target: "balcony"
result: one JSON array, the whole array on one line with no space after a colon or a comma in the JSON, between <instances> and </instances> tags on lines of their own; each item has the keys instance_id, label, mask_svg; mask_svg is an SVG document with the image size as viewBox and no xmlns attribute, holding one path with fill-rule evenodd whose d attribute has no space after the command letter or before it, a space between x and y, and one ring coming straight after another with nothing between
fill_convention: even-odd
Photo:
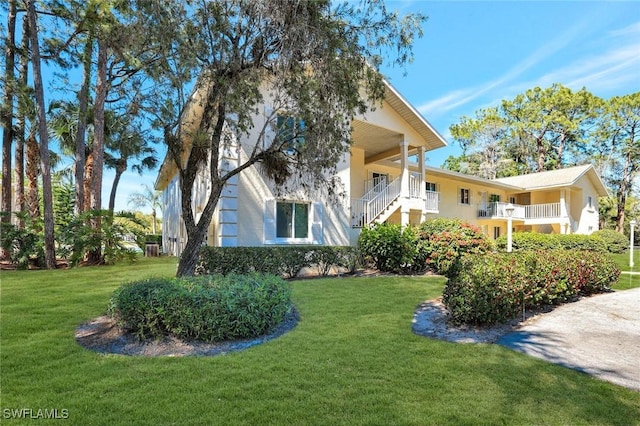
<instances>
[{"instance_id":1,"label":"balcony","mask_svg":"<svg viewBox=\"0 0 640 426\"><path fill-rule=\"evenodd\" d=\"M553 203L526 205L520 205L514 204L514 210L512 216L513 219L520 220L555 219L563 217L561 213L561 202ZM478 213L478 218L495 219L507 219L508 217L506 210L508 203L500 202L492 202L479 204Z\"/></svg>"}]
</instances>

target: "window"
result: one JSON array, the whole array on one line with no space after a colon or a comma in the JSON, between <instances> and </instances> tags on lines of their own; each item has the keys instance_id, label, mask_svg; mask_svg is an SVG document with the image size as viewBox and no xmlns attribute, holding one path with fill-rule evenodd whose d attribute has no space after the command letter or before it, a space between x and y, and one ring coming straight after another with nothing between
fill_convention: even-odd
<instances>
[{"instance_id":1,"label":"window","mask_svg":"<svg viewBox=\"0 0 640 426\"><path fill-rule=\"evenodd\" d=\"M589 209L593 209L593 201L592 196L587 196L587 206Z\"/></svg>"},{"instance_id":2,"label":"window","mask_svg":"<svg viewBox=\"0 0 640 426\"><path fill-rule=\"evenodd\" d=\"M304 239L308 238L309 232L309 204L305 203L285 202L277 202L276 209L276 238L285 238Z\"/></svg>"},{"instance_id":3,"label":"window","mask_svg":"<svg viewBox=\"0 0 640 426\"><path fill-rule=\"evenodd\" d=\"M288 148L291 153L304 143L305 140L304 135L305 124L303 120L297 120L290 116L284 115L278 115L276 119L277 138L280 142L284 142L284 146Z\"/></svg>"},{"instance_id":4,"label":"window","mask_svg":"<svg viewBox=\"0 0 640 426\"><path fill-rule=\"evenodd\" d=\"M501 199L500 194L491 194L489 198L489 202L500 202Z\"/></svg>"},{"instance_id":5,"label":"window","mask_svg":"<svg viewBox=\"0 0 640 426\"><path fill-rule=\"evenodd\" d=\"M437 192L437 184L432 182L425 182L425 189L426 191Z\"/></svg>"},{"instance_id":6,"label":"window","mask_svg":"<svg viewBox=\"0 0 640 426\"><path fill-rule=\"evenodd\" d=\"M470 190L467 188L460 188L459 193L459 204L471 205L470 194Z\"/></svg>"},{"instance_id":7,"label":"window","mask_svg":"<svg viewBox=\"0 0 640 426\"><path fill-rule=\"evenodd\" d=\"M263 244L323 244L323 204L318 202L278 200L272 198L265 200L264 208L264 225Z\"/></svg>"},{"instance_id":8,"label":"window","mask_svg":"<svg viewBox=\"0 0 640 426\"><path fill-rule=\"evenodd\" d=\"M493 238L496 239L500 237L501 232L501 228L499 227L494 227L493 230Z\"/></svg>"}]
</instances>

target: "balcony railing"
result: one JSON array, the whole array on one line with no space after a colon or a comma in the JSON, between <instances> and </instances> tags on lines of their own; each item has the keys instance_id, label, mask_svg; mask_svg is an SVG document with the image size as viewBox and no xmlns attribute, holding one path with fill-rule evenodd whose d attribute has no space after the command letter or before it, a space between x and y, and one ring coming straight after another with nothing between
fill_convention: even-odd
<instances>
[{"instance_id":1,"label":"balcony railing","mask_svg":"<svg viewBox=\"0 0 640 426\"><path fill-rule=\"evenodd\" d=\"M561 217L561 207L559 202L553 203L526 205L513 205L514 209L511 217L515 219L534 219L557 218ZM508 217L506 209L508 203L500 202L493 202L489 203L481 203L478 207L478 218L502 218L506 219Z\"/></svg>"},{"instance_id":2,"label":"balcony railing","mask_svg":"<svg viewBox=\"0 0 640 426\"><path fill-rule=\"evenodd\" d=\"M438 208L440 195L438 192L432 191L425 191L425 210L431 212L438 211Z\"/></svg>"}]
</instances>

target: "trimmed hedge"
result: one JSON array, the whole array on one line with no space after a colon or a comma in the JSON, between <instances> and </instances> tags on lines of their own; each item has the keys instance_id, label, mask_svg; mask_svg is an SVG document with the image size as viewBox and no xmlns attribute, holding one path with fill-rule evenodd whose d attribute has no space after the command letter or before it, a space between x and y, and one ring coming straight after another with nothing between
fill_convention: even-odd
<instances>
[{"instance_id":1,"label":"trimmed hedge","mask_svg":"<svg viewBox=\"0 0 640 426\"><path fill-rule=\"evenodd\" d=\"M284 246L262 247L221 247L203 246L200 251L198 263L196 267L196 274L201 275L219 274L224 275L233 274L265 273L293 278L297 276L303 268L315 266L321 275L327 275L333 267L345 268L351 273L356 271L361 265L359 250L355 247L343 246Z\"/></svg>"},{"instance_id":2,"label":"trimmed hedge","mask_svg":"<svg viewBox=\"0 0 640 426\"><path fill-rule=\"evenodd\" d=\"M545 234L530 232L516 232L512 234L512 247L513 251L535 250L552 250L556 249L575 250L589 250L603 252L607 252L607 245L603 239L593 235L571 234ZM500 251L506 250L507 242L507 236L503 235L495 240L496 248Z\"/></svg>"},{"instance_id":3,"label":"trimmed hedge","mask_svg":"<svg viewBox=\"0 0 640 426\"><path fill-rule=\"evenodd\" d=\"M609 290L612 284L616 283L620 272L614 261L607 254L589 250L578 251L556 250L512 252L510 253L493 253L482 255L468 255L458 262L445 287L443 295L443 302L447 307L455 323L486 325L507 321L515 317L525 309L537 308L546 305L555 305L571 300L580 295L588 295Z\"/></svg>"},{"instance_id":4,"label":"trimmed hedge","mask_svg":"<svg viewBox=\"0 0 640 426\"><path fill-rule=\"evenodd\" d=\"M211 342L261 336L283 321L286 315L292 308L290 297L291 291L289 286L279 277L258 274L244 275L231 274L225 277L219 276L195 277L176 279L152 279L126 284L116 290L111 299L108 313L125 330L142 339L154 338L158 339L168 336L174 336L182 339L207 341Z\"/></svg>"},{"instance_id":5,"label":"trimmed hedge","mask_svg":"<svg viewBox=\"0 0 640 426\"><path fill-rule=\"evenodd\" d=\"M606 246L607 251L611 253L624 253L629 247L630 242L628 238L623 234L611 229L605 229L594 232L591 236L603 240Z\"/></svg>"}]
</instances>

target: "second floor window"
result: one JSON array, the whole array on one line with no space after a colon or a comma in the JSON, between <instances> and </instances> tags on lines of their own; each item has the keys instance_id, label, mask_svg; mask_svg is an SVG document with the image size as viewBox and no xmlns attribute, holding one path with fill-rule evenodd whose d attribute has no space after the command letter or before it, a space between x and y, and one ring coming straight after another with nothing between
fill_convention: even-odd
<instances>
[{"instance_id":1,"label":"second floor window","mask_svg":"<svg viewBox=\"0 0 640 426\"><path fill-rule=\"evenodd\" d=\"M284 142L284 146L287 150L292 151L296 150L299 146L303 145L305 140L304 135L305 124L303 120L297 119L293 117L285 115L278 115L276 123L277 131L277 137L280 142Z\"/></svg>"},{"instance_id":2,"label":"second floor window","mask_svg":"<svg viewBox=\"0 0 640 426\"><path fill-rule=\"evenodd\" d=\"M459 193L459 203L462 204L469 205L471 204L470 195L470 190L467 188L460 188Z\"/></svg>"}]
</instances>

